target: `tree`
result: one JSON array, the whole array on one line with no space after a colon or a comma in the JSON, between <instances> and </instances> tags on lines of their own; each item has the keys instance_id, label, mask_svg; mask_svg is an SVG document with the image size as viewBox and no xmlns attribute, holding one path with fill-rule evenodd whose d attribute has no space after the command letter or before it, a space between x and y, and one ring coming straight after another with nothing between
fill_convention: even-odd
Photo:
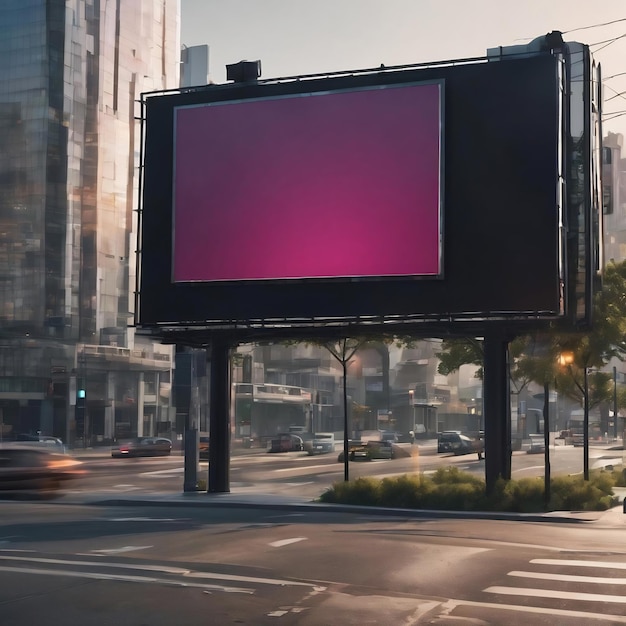
<instances>
[{"instance_id":1,"label":"tree","mask_svg":"<svg viewBox=\"0 0 626 626\"><path fill-rule=\"evenodd\" d=\"M581 402L587 426L589 409L593 406L609 400L613 390L611 374L600 371L613 357L623 360L626 355L626 262L607 265L603 278L602 288L595 296L592 328L586 332L563 332L556 325L546 334L519 337L513 341L510 348L512 365L510 375L512 380L521 380L523 384L533 381L542 385L550 381L554 381L560 393ZM438 356L441 361L439 369L440 373L449 373L464 364L482 365L482 343L473 337L445 341ZM559 365L559 357L569 356L567 365ZM618 394L619 403L626 399L626 394ZM482 377L482 370L479 368L477 376ZM587 465L587 453L584 459Z\"/></svg>"}]
</instances>

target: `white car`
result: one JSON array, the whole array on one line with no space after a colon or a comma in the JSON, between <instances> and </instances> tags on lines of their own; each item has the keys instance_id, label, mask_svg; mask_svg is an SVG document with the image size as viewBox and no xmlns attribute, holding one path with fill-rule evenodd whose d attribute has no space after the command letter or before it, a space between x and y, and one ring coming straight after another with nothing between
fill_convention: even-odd
<instances>
[{"instance_id":1,"label":"white car","mask_svg":"<svg viewBox=\"0 0 626 626\"><path fill-rule=\"evenodd\" d=\"M321 432L323 433L316 433L311 441L307 445L307 450L309 455L322 454L333 452L335 449L335 438L334 433L329 432L327 433Z\"/></svg>"}]
</instances>

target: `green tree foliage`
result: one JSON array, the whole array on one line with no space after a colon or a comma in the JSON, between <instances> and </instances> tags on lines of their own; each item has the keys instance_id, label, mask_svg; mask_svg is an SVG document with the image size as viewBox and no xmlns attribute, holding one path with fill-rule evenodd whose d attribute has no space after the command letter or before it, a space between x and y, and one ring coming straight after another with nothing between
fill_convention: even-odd
<instances>
[{"instance_id":1,"label":"green tree foliage","mask_svg":"<svg viewBox=\"0 0 626 626\"><path fill-rule=\"evenodd\" d=\"M613 392L612 373L599 371L613 358L623 360L626 355L626 261L616 264L609 264L604 272L602 289L595 297L592 328L587 332L563 332L555 328L547 334L517 337L509 346L511 362L511 378L518 393L531 381L541 384L546 382L555 383L561 393L582 403L584 386L583 381L585 368L588 374L589 407L610 400ZM455 338L443 342L441 351L437 355L440 360L439 371L442 375L458 370L462 364L473 364L479 367L476 375L482 379L483 347L479 338ZM626 407L626 390L619 390L617 403L622 407ZM558 357L569 356L571 362L561 364Z\"/></svg>"}]
</instances>

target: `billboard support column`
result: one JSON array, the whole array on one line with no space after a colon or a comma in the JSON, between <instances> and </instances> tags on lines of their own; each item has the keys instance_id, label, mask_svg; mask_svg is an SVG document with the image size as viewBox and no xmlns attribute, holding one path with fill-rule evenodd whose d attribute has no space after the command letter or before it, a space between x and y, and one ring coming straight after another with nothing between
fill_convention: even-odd
<instances>
[{"instance_id":1,"label":"billboard support column","mask_svg":"<svg viewBox=\"0 0 626 626\"><path fill-rule=\"evenodd\" d=\"M207 356L210 373L209 424L209 449L208 492L213 493L225 493L230 492L229 476L230 451L230 345L226 337L213 336Z\"/></svg>"},{"instance_id":2,"label":"billboard support column","mask_svg":"<svg viewBox=\"0 0 626 626\"><path fill-rule=\"evenodd\" d=\"M511 477L511 449L510 410L508 358L508 337L502 332L496 330L486 334L484 340L484 409L485 431L485 478L488 493L492 492L499 477L509 481Z\"/></svg>"}]
</instances>

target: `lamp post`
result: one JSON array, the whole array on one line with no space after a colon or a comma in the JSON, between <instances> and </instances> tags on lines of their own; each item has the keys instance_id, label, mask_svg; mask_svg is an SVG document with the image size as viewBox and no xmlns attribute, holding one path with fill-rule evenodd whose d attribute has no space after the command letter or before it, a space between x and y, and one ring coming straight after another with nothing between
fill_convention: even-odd
<instances>
[{"instance_id":1,"label":"lamp post","mask_svg":"<svg viewBox=\"0 0 626 626\"><path fill-rule=\"evenodd\" d=\"M618 435L618 429L617 425L618 415L617 389L617 367L613 366L613 414L614 436L615 441Z\"/></svg>"},{"instance_id":2,"label":"lamp post","mask_svg":"<svg viewBox=\"0 0 626 626\"><path fill-rule=\"evenodd\" d=\"M588 378L589 368L585 365L583 368L583 386L581 390L583 394L583 477L585 481L589 481L589 397ZM559 365L566 366L571 374L571 367L574 360L574 354L571 352L564 352L559 355Z\"/></svg>"},{"instance_id":3,"label":"lamp post","mask_svg":"<svg viewBox=\"0 0 626 626\"><path fill-rule=\"evenodd\" d=\"M416 429L415 410L414 395L414 391L415 390L411 389L407 392L409 393L409 398L410 404L412 408L412 431L414 434Z\"/></svg>"}]
</instances>

